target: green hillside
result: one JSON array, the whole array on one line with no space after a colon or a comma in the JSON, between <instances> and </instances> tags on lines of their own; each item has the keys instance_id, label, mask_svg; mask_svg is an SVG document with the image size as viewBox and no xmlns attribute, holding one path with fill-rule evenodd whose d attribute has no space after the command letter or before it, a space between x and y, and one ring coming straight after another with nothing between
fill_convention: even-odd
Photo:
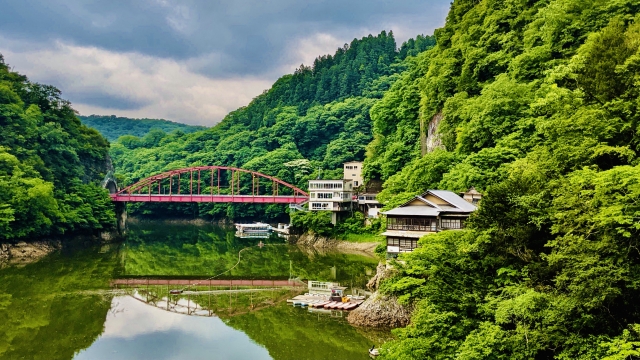
<instances>
[{"instance_id":1,"label":"green hillside","mask_svg":"<svg viewBox=\"0 0 640 360\"><path fill-rule=\"evenodd\" d=\"M114 115L109 116L91 115L89 116L78 116L81 122L85 125L98 131L111 142L116 141L120 136L129 135L139 137L143 137L153 129L159 130L168 133L178 130L184 133L191 133L197 131L207 129L203 126L193 126L160 119L134 119L123 117L117 117Z\"/></svg>"},{"instance_id":2,"label":"green hillside","mask_svg":"<svg viewBox=\"0 0 640 360\"><path fill-rule=\"evenodd\" d=\"M402 258L407 262L390 281L385 282L382 291L400 296L401 301L418 305L410 326L395 332L399 339L384 345L385 359L640 359L640 288L639 218L640 178L638 96L640 92L640 24L637 16L640 6L637 1L527 1L455 0L444 28L436 30L437 47L419 55L414 68L404 75L370 111L375 139L367 147L366 173L386 181L380 199L390 207L430 187L460 191L474 185L485 194L478 212L472 216L468 229L423 237L420 248ZM430 125L438 131L430 135Z\"/></svg>"},{"instance_id":3,"label":"green hillside","mask_svg":"<svg viewBox=\"0 0 640 360\"><path fill-rule=\"evenodd\" d=\"M342 162L364 159L366 146L373 139L372 124L369 114L371 108L416 59L411 56L435 45L434 37L419 36L405 43L398 49L392 33L381 32L378 36L369 36L352 42L337 50L336 54L318 57L310 67L302 66L293 74L282 76L269 90L255 98L249 105L228 114L221 123L209 129L189 134L180 133L168 134L153 132L141 138L126 136L112 144L110 153L119 176L128 184L166 170L197 165L227 165L260 171L305 188L307 180L316 177L320 168L324 177L341 176ZM259 206L242 204L133 204L129 210L136 215L222 218L260 217L264 219L286 216L286 206L280 205Z\"/></svg>"},{"instance_id":4,"label":"green hillside","mask_svg":"<svg viewBox=\"0 0 640 360\"><path fill-rule=\"evenodd\" d=\"M107 193L96 184L106 175L106 160L109 144L98 132L81 124L69 102L60 97L60 91L54 87L30 82L27 77L12 71L0 54L0 240L37 237L74 231L93 231L110 227L115 221L111 202Z\"/></svg>"}]
</instances>

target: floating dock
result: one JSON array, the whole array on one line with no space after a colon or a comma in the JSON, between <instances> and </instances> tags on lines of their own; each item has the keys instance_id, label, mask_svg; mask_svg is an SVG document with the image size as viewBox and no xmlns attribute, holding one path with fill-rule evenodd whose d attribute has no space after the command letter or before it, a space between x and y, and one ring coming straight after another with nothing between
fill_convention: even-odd
<instances>
[{"instance_id":1,"label":"floating dock","mask_svg":"<svg viewBox=\"0 0 640 360\"><path fill-rule=\"evenodd\" d=\"M297 306L316 308L331 310L352 310L358 307L364 301L363 297L346 296L347 302L330 301L329 296L319 295L314 295L306 294L304 295L299 295L291 299L288 299L287 302Z\"/></svg>"}]
</instances>

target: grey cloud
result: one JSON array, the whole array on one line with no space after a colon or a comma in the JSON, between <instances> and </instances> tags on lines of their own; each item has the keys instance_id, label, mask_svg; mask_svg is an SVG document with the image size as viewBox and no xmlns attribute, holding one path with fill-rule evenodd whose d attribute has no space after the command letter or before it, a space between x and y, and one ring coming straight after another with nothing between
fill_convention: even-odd
<instances>
[{"instance_id":1,"label":"grey cloud","mask_svg":"<svg viewBox=\"0 0 640 360\"><path fill-rule=\"evenodd\" d=\"M151 104L151 101L147 100L143 100L109 94L102 92L75 92L66 92L65 96L73 99L77 102L92 106L104 108L113 108L123 110L139 110Z\"/></svg>"},{"instance_id":2,"label":"grey cloud","mask_svg":"<svg viewBox=\"0 0 640 360\"><path fill-rule=\"evenodd\" d=\"M0 33L6 37L25 39L31 41L48 42L55 39L82 46L94 46L116 52L136 52L146 55L177 60L212 58L219 60L193 68L212 77L228 77L238 75L271 75L286 59L285 48L290 42L321 32L328 33L349 43L356 36L366 36L366 33L358 33L358 29L368 29L374 33L383 30L383 24L395 23L415 31L415 35L428 32L443 23L449 0L420 1L416 0L400 1L377 0L361 1L328 0L306 1L282 0L276 1L142 0L125 1L81 0L24 0L7 2L0 13ZM434 12L440 15L434 19Z\"/></svg>"},{"instance_id":3,"label":"grey cloud","mask_svg":"<svg viewBox=\"0 0 640 360\"><path fill-rule=\"evenodd\" d=\"M85 114L117 114L123 116L165 118L197 124L213 125L228 112L246 104L283 74L291 72L302 62L308 65L317 56L334 52L336 48L352 40L385 30L394 30L398 42L419 34L429 34L444 23L450 0L413 0L399 1L379 0L357 1L333 0L237 0L233 1L189 0L19 0L2 2L0 9L0 50L9 64L35 81L58 86L79 111Z\"/></svg>"}]
</instances>

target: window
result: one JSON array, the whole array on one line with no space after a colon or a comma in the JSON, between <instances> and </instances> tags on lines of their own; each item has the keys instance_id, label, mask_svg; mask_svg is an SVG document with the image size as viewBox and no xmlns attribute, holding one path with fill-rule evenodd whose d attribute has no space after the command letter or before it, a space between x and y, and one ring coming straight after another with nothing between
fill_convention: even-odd
<instances>
[{"instance_id":1,"label":"window","mask_svg":"<svg viewBox=\"0 0 640 360\"><path fill-rule=\"evenodd\" d=\"M358 181L354 181L354 186L358 186Z\"/></svg>"},{"instance_id":2,"label":"window","mask_svg":"<svg viewBox=\"0 0 640 360\"><path fill-rule=\"evenodd\" d=\"M311 209L314 210L326 210L330 209L330 203L324 203L312 202L311 205Z\"/></svg>"},{"instance_id":3,"label":"window","mask_svg":"<svg viewBox=\"0 0 640 360\"><path fill-rule=\"evenodd\" d=\"M332 193L317 193L317 197L320 199L331 199L333 197Z\"/></svg>"},{"instance_id":4,"label":"window","mask_svg":"<svg viewBox=\"0 0 640 360\"><path fill-rule=\"evenodd\" d=\"M342 183L310 183L309 185L309 189L323 189L321 190L328 189L342 189L343 186Z\"/></svg>"},{"instance_id":5,"label":"window","mask_svg":"<svg viewBox=\"0 0 640 360\"><path fill-rule=\"evenodd\" d=\"M441 221L441 227L444 229L461 229L464 227L464 223L461 219L443 218Z\"/></svg>"},{"instance_id":6,"label":"window","mask_svg":"<svg viewBox=\"0 0 640 360\"><path fill-rule=\"evenodd\" d=\"M417 217L413 218L409 217L387 217L387 229L392 230L419 231L429 231L433 232L437 231L437 220L434 218Z\"/></svg>"},{"instance_id":7,"label":"window","mask_svg":"<svg viewBox=\"0 0 640 360\"><path fill-rule=\"evenodd\" d=\"M387 246L398 247L401 252L408 252L413 250L418 247L418 239L412 239L393 237L387 237Z\"/></svg>"}]
</instances>

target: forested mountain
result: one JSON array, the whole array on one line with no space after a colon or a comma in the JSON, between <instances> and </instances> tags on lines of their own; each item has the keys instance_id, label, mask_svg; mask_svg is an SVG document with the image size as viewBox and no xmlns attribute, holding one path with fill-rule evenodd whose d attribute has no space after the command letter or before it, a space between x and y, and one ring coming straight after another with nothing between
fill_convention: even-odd
<instances>
[{"instance_id":1,"label":"forested mountain","mask_svg":"<svg viewBox=\"0 0 640 360\"><path fill-rule=\"evenodd\" d=\"M383 346L384 359L640 359L640 242L640 157L638 97L640 93L640 3L631 0L609 1L557 0L533 1L454 0L445 27L436 31L437 46L421 54L370 111L375 139L367 146L366 176L386 181L380 199L392 206L431 187L459 191L474 186L486 194L465 230L426 236L415 251L402 257L406 265L397 264L394 278L383 283L381 290L417 307L410 326L395 331L399 339Z\"/></svg>"},{"instance_id":2,"label":"forested mountain","mask_svg":"<svg viewBox=\"0 0 640 360\"><path fill-rule=\"evenodd\" d=\"M109 196L94 181L102 179L106 172L106 160L109 144L98 132L82 125L68 102L60 98L60 91L54 87L30 82L26 77L10 70L0 54L0 240L40 236L80 230L96 230L111 226L114 222L114 216Z\"/></svg>"},{"instance_id":3,"label":"forested mountain","mask_svg":"<svg viewBox=\"0 0 640 360\"><path fill-rule=\"evenodd\" d=\"M184 133L190 133L206 129L204 126L196 126L178 123L171 121L160 119L135 119L123 117L117 117L114 115L107 116L91 115L89 116L78 116L82 123L88 127L96 129L111 142L113 142L123 135L130 135L138 137L143 137L153 129L163 130L161 131L168 133L178 130Z\"/></svg>"},{"instance_id":4,"label":"forested mountain","mask_svg":"<svg viewBox=\"0 0 640 360\"><path fill-rule=\"evenodd\" d=\"M111 153L118 174L127 184L165 170L198 165L225 165L257 170L305 188L308 178L315 178L319 168L325 178L341 176L343 162L364 159L366 146L372 139L372 129L369 110L410 65L414 60L412 56L436 44L434 38L421 36L406 42L398 50L392 33L383 32L377 36L370 36L354 41L337 50L335 54L317 58L311 67L302 66L293 74L283 76L267 91L257 97L247 106L230 113L216 127L191 134L178 133L166 134L160 131L153 131L141 138L126 136L112 144ZM282 216L285 212L283 205L270 205L265 208L253 205L231 204L203 204L145 204L132 206L132 213L158 216L255 217L268 217Z\"/></svg>"}]
</instances>

